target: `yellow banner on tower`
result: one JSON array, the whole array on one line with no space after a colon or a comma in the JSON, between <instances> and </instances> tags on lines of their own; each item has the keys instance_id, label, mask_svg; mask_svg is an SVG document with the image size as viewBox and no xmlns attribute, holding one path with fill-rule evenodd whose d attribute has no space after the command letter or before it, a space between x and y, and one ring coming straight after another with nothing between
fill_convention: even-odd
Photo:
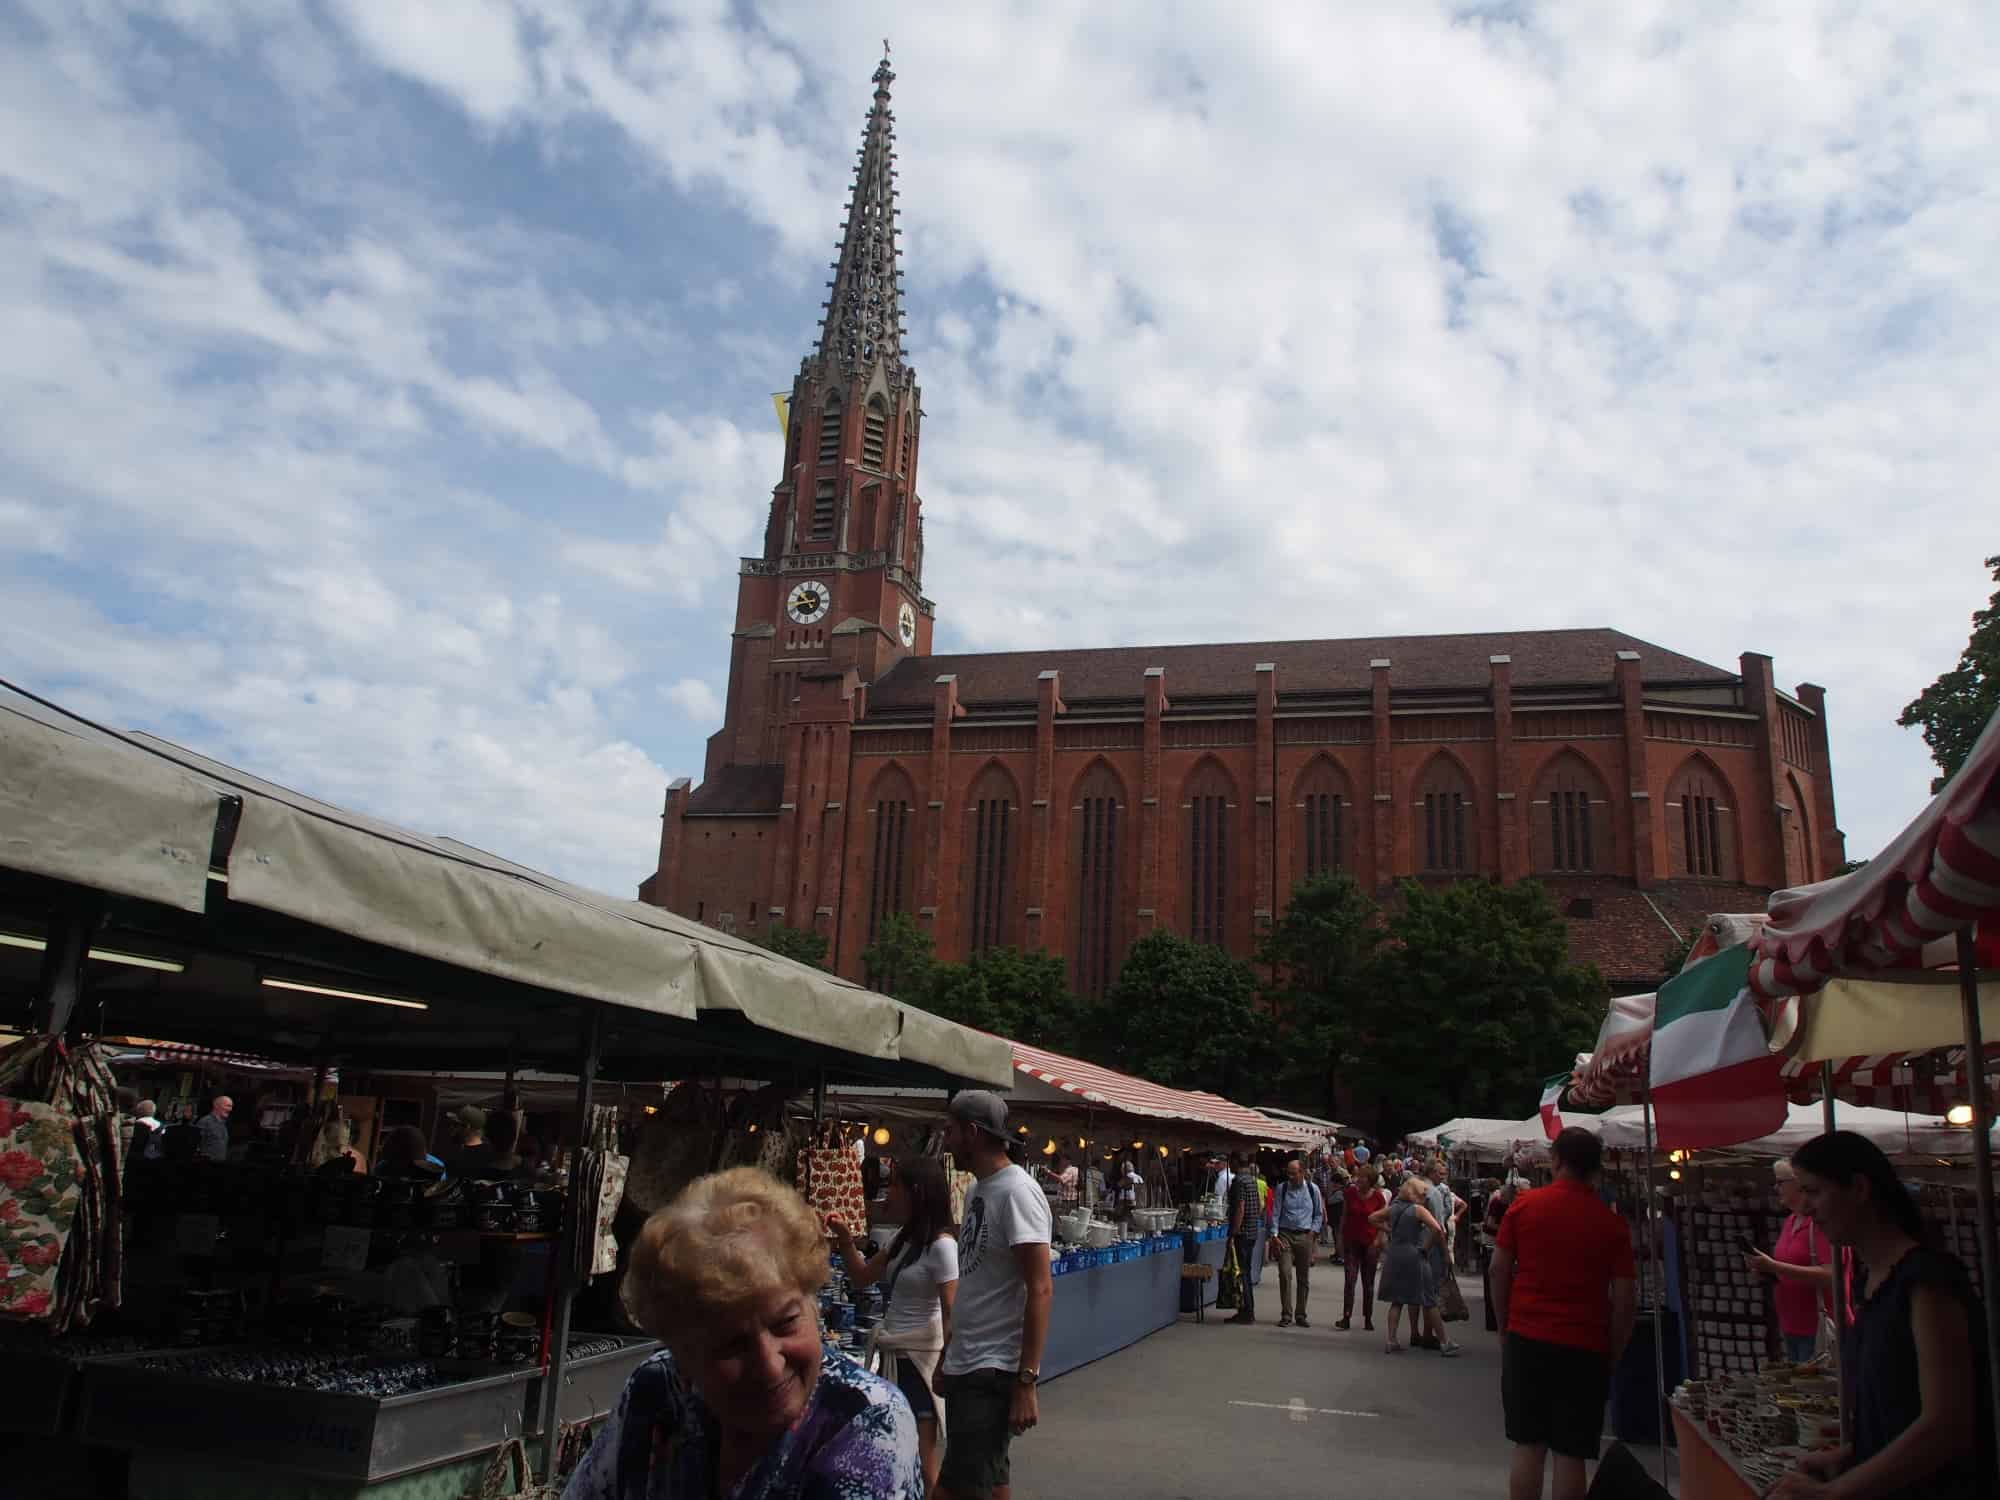
<instances>
[{"instance_id":1,"label":"yellow banner on tower","mask_svg":"<svg viewBox=\"0 0 2000 1500\"><path fill-rule=\"evenodd\" d=\"M782 436L788 435L789 409L789 396L785 393L773 393L772 398Z\"/></svg>"}]
</instances>

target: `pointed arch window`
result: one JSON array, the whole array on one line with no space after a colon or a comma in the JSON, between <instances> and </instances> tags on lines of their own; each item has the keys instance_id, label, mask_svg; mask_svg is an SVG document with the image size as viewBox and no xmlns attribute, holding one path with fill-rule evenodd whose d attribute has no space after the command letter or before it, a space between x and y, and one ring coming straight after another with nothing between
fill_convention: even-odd
<instances>
[{"instance_id":1,"label":"pointed arch window","mask_svg":"<svg viewBox=\"0 0 2000 1500\"><path fill-rule=\"evenodd\" d=\"M888 413L883 399L878 395L870 399L864 414L864 426L862 460L867 467L880 471L884 468L886 454Z\"/></svg>"},{"instance_id":2,"label":"pointed arch window","mask_svg":"<svg viewBox=\"0 0 2000 1500\"><path fill-rule=\"evenodd\" d=\"M1725 879L1734 878L1733 841L1733 811L1726 782L1709 762L1695 758L1676 775L1669 788L1667 814L1672 868L1689 877Z\"/></svg>"},{"instance_id":3,"label":"pointed arch window","mask_svg":"<svg viewBox=\"0 0 2000 1500\"><path fill-rule=\"evenodd\" d=\"M1338 873L1348 868L1349 845L1348 826L1351 804L1346 777L1330 761L1320 760L1307 770L1300 783L1298 805L1300 820L1300 872L1307 878Z\"/></svg>"},{"instance_id":4,"label":"pointed arch window","mask_svg":"<svg viewBox=\"0 0 2000 1500\"><path fill-rule=\"evenodd\" d=\"M910 873L909 853L914 795L908 778L899 768L892 768L877 779L872 807L871 858L869 894L868 941L872 943L889 917L907 911Z\"/></svg>"},{"instance_id":5,"label":"pointed arch window","mask_svg":"<svg viewBox=\"0 0 2000 1500\"><path fill-rule=\"evenodd\" d=\"M1538 782L1531 811L1537 822L1533 835L1534 867L1540 871L1558 873L1591 873L1609 867L1611 829L1607 818L1608 796L1601 778L1579 757L1566 753L1545 771Z\"/></svg>"},{"instance_id":6,"label":"pointed arch window","mask_svg":"<svg viewBox=\"0 0 2000 1500\"><path fill-rule=\"evenodd\" d=\"M1419 853L1425 874L1465 874L1475 869L1474 837L1475 833L1471 786L1462 768L1450 758L1441 756L1431 762L1420 783Z\"/></svg>"},{"instance_id":7,"label":"pointed arch window","mask_svg":"<svg viewBox=\"0 0 2000 1500\"><path fill-rule=\"evenodd\" d=\"M1195 941L1224 947L1227 931L1233 788L1226 773L1212 761L1202 764L1189 779L1186 796L1189 897L1189 935Z\"/></svg>"},{"instance_id":8,"label":"pointed arch window","mask_svg":"<svg viewBox=\"0 0 2000 1500\"><path fill-rule=\"evenodd\" d=\"M973 951L1004 945L1010 934L1009 910L1014 868L1017 798L1013 780L999 765L989 766L976 781L968 810L972 819L971 860L966 873L972 887L967 908L970 920L969 945Z\"/></svg>"},{"instance_id":9,"label":"pointed arch window","mask_svg":"<svg viewBox=\"0 0 2000 1500\"><path fill-rule=\"evenodd\" d=\"M1122 786L1110 768L1100 763L1083 776L1072 815L1075 832L1076 911L1072 984L1079 996L1101 999L1111 988L1122 953L1118 912L1125 799Z\"/></svg>"}]
</instances>

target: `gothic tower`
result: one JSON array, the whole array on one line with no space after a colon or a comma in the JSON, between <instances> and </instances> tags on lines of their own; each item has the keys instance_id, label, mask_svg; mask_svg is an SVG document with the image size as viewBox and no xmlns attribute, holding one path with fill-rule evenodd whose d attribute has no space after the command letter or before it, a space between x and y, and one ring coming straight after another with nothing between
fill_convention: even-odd
<instances>
[{"instance_id":1,"label":"gothic tower","mask_svg":"<svg viewBox=\"0 0 2000 1500\"><path fill-rule=\"evenodd\" d=\"M817 345L802 361L790 394L783 470L773 491L761 556L742 559L724 728L709 741L706 775L712 779L723 766L771 765L784 759L783 730L794 721L804 685L853 671L858 683L871 683L905 655L929 653L934 610L921 593L923 536L916 482L922 404L914 372L904 360L890 64L885 49L864 131Z\"/></svg>"}]
</instances>

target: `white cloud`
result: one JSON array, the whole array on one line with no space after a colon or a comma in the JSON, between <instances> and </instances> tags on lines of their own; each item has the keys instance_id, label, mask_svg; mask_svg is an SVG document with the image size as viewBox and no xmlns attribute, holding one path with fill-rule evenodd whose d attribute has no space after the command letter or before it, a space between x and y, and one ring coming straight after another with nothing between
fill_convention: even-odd
<instances>
[{"instance_id":1,"label":"white cloud","mask_svg":"<svg viewBox=\"0 0 2000 1500\"><path fill-rule=\"evenodd\" d=\"M679 706L692 725L705 729L719 724L723 711L723 701L706 682L697 678L683 677L666 689L667 696Z\"/></svg>"}]
</instances>

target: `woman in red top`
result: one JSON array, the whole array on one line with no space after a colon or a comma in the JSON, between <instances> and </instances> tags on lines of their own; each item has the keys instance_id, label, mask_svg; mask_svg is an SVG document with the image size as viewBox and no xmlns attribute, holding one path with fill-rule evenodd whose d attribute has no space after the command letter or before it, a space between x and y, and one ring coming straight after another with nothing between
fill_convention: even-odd
<instances>
[{"instance_id":1,"label":"woman in red top","mask_svg":"<svg viewBox=\"0 0 2000 1500\"><path fill-rule=\"evenodd\" d=\"M1803 1211L1803 1199L1790 1162L1781 1158L1774 1166L1777 1195L1787 1216L1771 1254L1752 1252L1746 1257L1751 1270L1776 1280L1774 1301L1787 1359L1796 1364L1807 1363L1814 1357L1822 1309L1831 1317L1833 1279L1831 1242Z\"/></svg>"},{"instance_id":2,"label":"woman in red top","mask_svg":"<svg viewBox=\"0 0 2000 1500\"><path fill-rule=\"evenodd\" d=\"M1373 1312L1376 1281L1382 1249L1380 1232L1370 1223L1370 1216L1387 1206L1388 1196L1377 1187L1375 1168L1364 1165L1342 1189L1343 1209L1341 1231L1345 1278L1343 1316L1335 1326L1342 1331L1350 1329L1358 1277L1362 1288L1365 1330L1373 1331Z\"/></svg>"}]
</instances>

